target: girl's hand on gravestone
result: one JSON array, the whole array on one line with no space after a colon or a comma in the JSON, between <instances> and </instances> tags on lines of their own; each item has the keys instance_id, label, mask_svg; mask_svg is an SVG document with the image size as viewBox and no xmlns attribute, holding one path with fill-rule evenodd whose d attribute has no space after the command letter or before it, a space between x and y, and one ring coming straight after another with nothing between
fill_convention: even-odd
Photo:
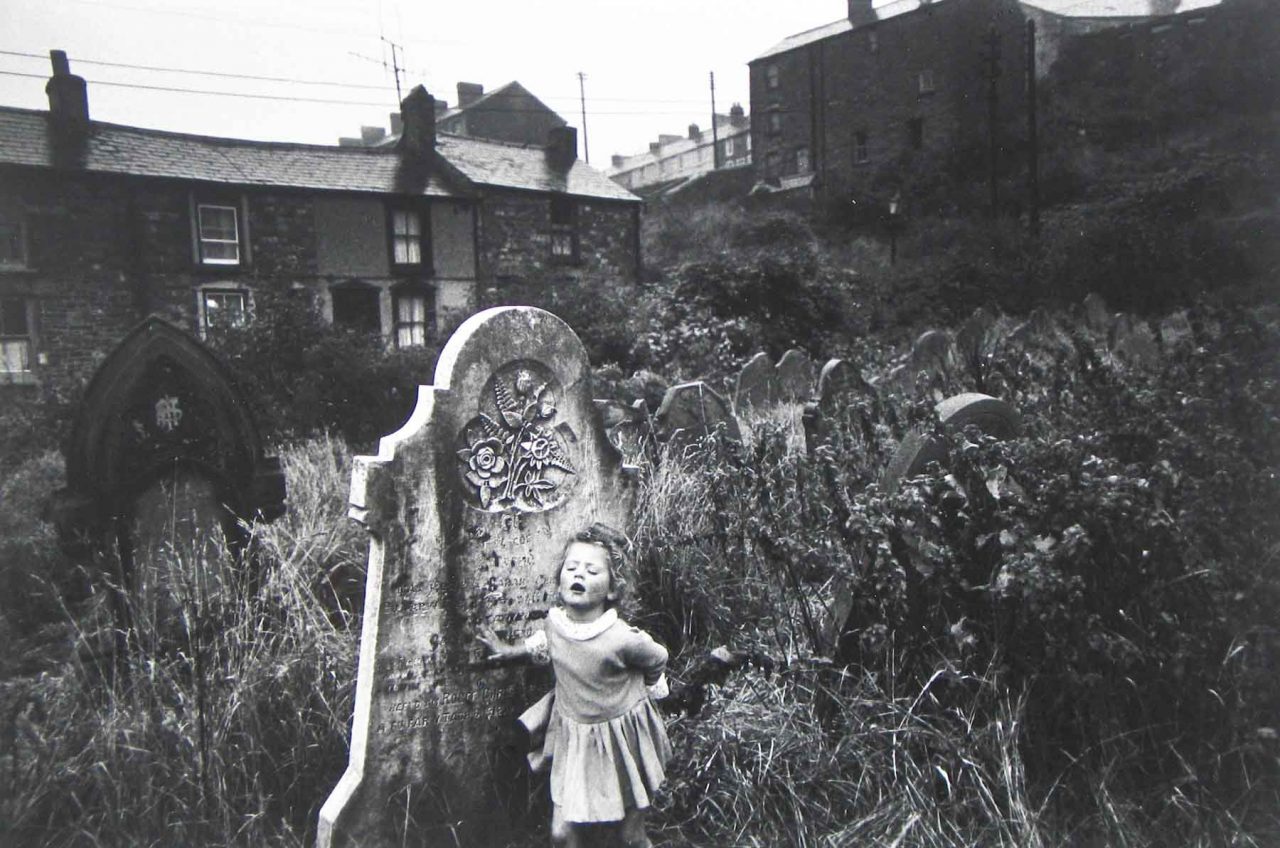
<instances>
[{"instance_id":1,"label":"girl's hand on gravestone","mask_svg":"<svg viewBox=\"0 0 1280 848\"><path fill-rule=\"evenodd\" d=\"M507 643L501 639L490 629L486 630L475 638L488 650L487 660L496 661L509 661L522 658L527 654L522 646L514 645Z\"/></svg>"}]
</instances>

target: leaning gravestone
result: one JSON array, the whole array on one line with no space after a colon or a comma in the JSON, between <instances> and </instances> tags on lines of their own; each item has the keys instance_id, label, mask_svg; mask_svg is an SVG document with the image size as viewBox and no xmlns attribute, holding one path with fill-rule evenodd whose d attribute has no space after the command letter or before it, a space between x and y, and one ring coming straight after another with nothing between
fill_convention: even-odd
<instances>
[{"instance_id":1,"label":"leaning gravestone","mask_svg":"<svg viewBox=\"0 0 1280 848\"><path fill-rule=\"evenodd\" d=\"M943 425L959 430L970 424L974 425L985 435L1000 439L1014 438L1021 433L1021 418L1007 402L979 393L963 393L946 399L935 406L935 411ZM919 474L931 462L943 462L946 458L946 446L930 435L914 431L905 437L887 467L883 477L882 486L885 491L894 491L901 480Z\"/></svg>"},{"instance_id":2,"label":"leaning gravestone","mask_svg":"<svg viewBox=\"0 0 1280 848\"><path fill-rule=\"evenodd\" d=\"M224 544L235 552L245 543L241 521L273 519L284 513L285 481L277 458L266 456L246 402L219 360L195 338L154 316L133 329L97 370L77 411L66 450L67 486L54 496L50 509L64 547L77 558L111 574L121 594L117 608L124 629L140 626L139 615L166 632L179 625L180 607L205 606L227 599L228 582L239 575L223 573L219 550Z\"/></svg>"},{"instance_id":3,"label":"leaning gravestone","mask_svg":"<svg viewBox=\"0 0 1280 848\"><path fill-rule=\"evenodd\" d=\"M628 532L632 523L634 479L606 437L590 396L590 374L585 348L567 325L551 314L528 306L481 311L462 324L447 343L436 366L435 385L421 387L416 408L401 430L382 438L377 456L356 458L351 490L351 515L366 527L371 537L349 766L321 810L317 846L401 846L410 826L415 844L478 846L502 844L527 813L526 764L513 728L514 719L551 686L546 670L493 666L474 637L488 627L510 642L533 633L555 598L554 572L569 536L599 521Z\"/></svg>"},{"instance_id":4,"label":"leaning gravestone","mask_svg":"<svg viewBox=\"0 0 1280 848\"><path fill-rule=\"evenodd\" d=\"M776 403L779 395L776 370L767 353L761 352L752 357L740 372L736 382L733 405L738 415L745 415L752 409L762 409Z\"/></svg>"},{"instance_id":5,"label":"leaning gravestone","mask_svg":"<svg viewBox=\"0 0 1280 848\"><path fill-rule=\"evenodd\" d=\"M840 421L839 417L847 413L852 400L858 397L876 398L876 391L853 364L843 359L833 358L825 363L819 374L816 399L805 406L803 417L807 452L812 453L818 446L831 440L847 421Z\"/></svg>"},{"instance_id":6,"label":"leaning gravestone","mask_svg":"<svg viewBox=\"0 0 1280 848\"><path fill-rule=\"evenodd\" d=\"M953 368L955 357L954 347L951 338L944 330L928 330L920 335L914 343L911 353L911 366L916 371L924 371L933 376L948 376Z\"/></svg>"},{"instance_id":7,"label":"leaning gravestone","mask_svg":"<svg viewBox=\"0 0 1280 848\"><path fill-rule=\"evenodd\" d=\"M698 381L672 386L666 393L656 417L656 425L660 438L671 447L683 446L714 433L719 433L725 438L732 441L741 441L741 430L730 406L723 398L703 382Z\"/></svg>"},{"instance_id":8,"label":"leaning gravestone","mask_svg":"<svg viewBox=\"0 0 1280 848\"><path fill-rule=\"evenodd\" d=\"M778 399L783 402L795 403L807 401L813 394L815 377L813 361L804 350L792 348L784 353L775 368Z\"/></svg>"}]
</instances>

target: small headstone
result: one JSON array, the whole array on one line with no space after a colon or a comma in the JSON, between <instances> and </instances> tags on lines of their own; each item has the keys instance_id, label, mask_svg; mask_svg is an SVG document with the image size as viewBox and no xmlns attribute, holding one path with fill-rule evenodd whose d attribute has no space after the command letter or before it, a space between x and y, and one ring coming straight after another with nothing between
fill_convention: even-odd
<instances>
[{"instance_id":1,"label":"small headstone","mask_svg":"<svg viewBox=\"0 0 1280 848\"><path fill-rule=\"evenodd\" d=\"M874 394L874 389L857 368L845 359L833 358L825 363L819 375L817 395L819 407L825 411L830 409L841 400L851 394Z\"/></svg>"},{"instance_id":2,"label":"small headstone","mask_svg":"<svg viewBox=\"0 0 1280 848\"><path fill-rule=\"evenodd\" d=\"M1154 334L1147 322L1119 312L1115 317L1110 336L1110 347L1113 354L1118 358L1134 366L1143 367L1155 364L1160 359L1160 350Z\"/></svg>"},{"instance_id":3,"label":"small headstone","mask_svg":"<svg viewBox=\"0 0 1280 848\"><path fill-rule=\"evenodd\" d=\"M639 370L621 383L621 390L630 398L643 400L650 414L656 413L670 384L661 376L646 370Z\"/></svg>"},{"instance_id":4,"label":"small headstone","mask_svg":"<svg viewBox=\"0 0 1280 848\"><path fill-rule=\"evenodd\" d=\"M774 405L779 397L776 369L766 353L761 352L752 357L740 372L736 382L733 406L738 415L744 415L753 409L761 409Z\"/></svg>"},{"instance_id":5,"label":"small headstone","mask_svg":"<svg viewBox=\"0 0 1280 848\"><path fill-rule=\"evenodd\" d=\"M570 535L600 521L628 533L633 520L634 479L608 441L592 403L586 350L568 326L551 314L528 306L487 309L462 323L438 359L434 386L421 386L417 407L401 430L382 439L377 456L356 458L351 488L351 515L367 528L371 538L349 767L321 810L317 846L400 846L411 822L414 845L507 845L514 828L529 814L523 742L512 728L515 717L544 694L551 681L544 670L492 666L474 637L488 627L509 642L531 634L553 601L555 566Z\"/></svg>"},{"instance_id":6,"label":"small headstone","mask_svg":"<svg viewBox=\"0 0 1280 848\"><path fill-rule=\"evenodd\" d=\"M1110 329L1112 322L1112 317L1102 297L1096 293L1090 293L1084 300L1084 317L1087 328L1096 335L1105 337Z\"/></svg>"},{"instance_id":7,"label":"small headstone","mask_svg":"<svg viewBox=\"0 0 1280 848\"><path fill-rule=\"evenodd\" d=\"M984 308L978 307L962 325L956 334L955 347L963 362L970 364L983 362L993 352L998 336L996 332L998 319Z\"/></svg>"},{"instance_id":8,"label":"small headstone","mask_svg":"<svg viewBox=\"0 0 1280 848\"><path fill-rule=\"evenodd\" d=\"M235 552L244 542L240 521L274 519L284 513L285 480L277 458L266 457L247 403L221 362L194 337L154 316L136 327L103 362L95 374L78 409L66 451L67 487L55 494L50 508L64 545L73 555L113 574L134 609L150 613L163 631L179 624L181 605L219 603L229 588L217 553L224 544Z\"/></svg>"},{"instance_id":9,"label":"small headstone","mask_svg":"<svg viewBox=\"0 0 1280 848\"><path fill-rule=\"evenodd\" d=\"M946 332L938 330L928 330L920 335L914 343L911 354L911 366L916 371L924 371L933 376L946 376L952 372L954 361L954 351L951 338Z\"/></svg>"},{"instance_id":10,"label":"small headstone","mask_svg":"<svg viewBox=\"0 0 1280 848\"><path fill-rule=\"evenodd\" d=\"M1160 324L1160 339L1163 346L1166 350L1175 350L1180 348L1191 347L1195 344L1194 332L1186 311L1182 310L1165 317Z\"/></svg>"},{"instance_id":11,"label":"small headstone","mask_svg":"<svg viewBox=\"0 0 1280 848\"><path fill-rule=\"evenodd\" d=\"M805 351L793 348L786 351L775 367L779 401L793 403L807 401L814 393L814 368L812 360Z\"/></svg>"},{"instance_id":12,"label":"small headstone","mask_svg":"<svg viewBox=\"0 0 1280 848\"><path fill-rule=\"evenodd\" d=\"M732 441L741 441L741 430L731 408L723 398L703 382L690 382L671 387L667 392L656 418L660 439L670 445L685 445L714 433Z\"/></svg>"},{"instance_id":13,"label":"small headstone","mask_svg":"<svg viewBox=\"0 0 1280 848\"><path fill-rule=\"evenodd\" d=\"M644 454L644 441L647 430L647 414L643 399L637 399L630 407L619 401L610 399L597 399L593 401L601 417L609 441L620 451L628 464L637 464Z\"/></svg>"}]
</instances>

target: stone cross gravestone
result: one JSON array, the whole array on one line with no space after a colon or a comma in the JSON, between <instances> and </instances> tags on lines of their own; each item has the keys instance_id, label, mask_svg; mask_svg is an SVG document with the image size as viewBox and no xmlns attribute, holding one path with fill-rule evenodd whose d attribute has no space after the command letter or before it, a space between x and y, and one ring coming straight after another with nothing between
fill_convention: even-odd
<instances>
[{"instance_id":1,"label":"stone cross gravestone","mask_svg":"<svg viewBox=\"0 0 1280 848\"><path fill-rule=\"evenodd\" d=\"M477 313L459 327L440 354L433 385L421 387L416 409L401 429L381 440L378 455L356 459L351 488L351 515L366 527L371 538L349 766L321 810L317 846L400 846L409 826L416 844L477 846L501 844L527 811L526 765L513 720L552 685L544 669L500 667L488 662L475 636L488 627L510 642L533 633L555 600L555 571L570 535L599 521L628 533L632 522L634 478L607 437L590 395L590 373L585 349L570 328L552 314L532 307L503 307Z\"/></svg>"},{"instance_id":2,"label":"stone cross gravestone","mask_svg":"<svg viewBox=\"0 0 1280 848\"><path fill-rule=\"evenodd\" d=\"M244 540L240 521L276 518L284 512L285 481L277 458L265 456L249 407L221 362L194 337L154 316L133 329L97 370L76 413L66 451L67 487L55 494L50 508L63 545L76 557L112 574L128 603L121 604L125 629L137 624L135 613L147 614L155 624L176 626L179 605L216 603L229 589L217 552L224 543L235 551Z\"/></svg>"}]
</instances>

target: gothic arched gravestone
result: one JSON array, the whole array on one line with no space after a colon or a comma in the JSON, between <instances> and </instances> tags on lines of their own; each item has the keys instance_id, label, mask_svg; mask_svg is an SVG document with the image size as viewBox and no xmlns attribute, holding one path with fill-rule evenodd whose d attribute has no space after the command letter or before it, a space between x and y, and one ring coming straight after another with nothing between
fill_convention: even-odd
<instances>
[{"instance_id":1,"label":"gothic arched gravestone","mask_svg":"<svg viewBox=\"0 0 1280 848\"><path fill-rule=\"evenodd\" d=\"M370 546L349 766L321 809L317 846L400 846L406 821L412 821L418 844L501 845L528 813L526 768L513 720L551 684L546 670L500 667L487 661L475 635L490 627L509 642L531 634L554 600L554 572L569 536L597 521L629 533L633 518L634 476L607 438L590 394L590 372L585 348L569 327L550 313L530 307L503 307L477 313L459 326L439 357L433 386L421 386L415 411L398 431L382 438L377 455L355 459L349 513L369 530Z\"/></svg>"},{"instance_id":2,"label":"gothic arched gravestone","mask_svg":"<svg viewBox=\"0 0 1280 848\"><path fill-rule=\"evenodd\" d=\"M208 598L223 588L211 570L213 550L225 539L234 547L241 542L239 520L274 519L284 512L285 481L277 458L266 457L247 405L224 366L195 338L154 316L137 326L99 366L77 411L66 453L67 487L55 494L50 508L65 547L79 558L92 558L99 567L115 572L122 590L136 593L135 602L153 608L171 606L173 599L164 597L184 579L192 580L201 597Z\"/></svg>"}]
</instances>

